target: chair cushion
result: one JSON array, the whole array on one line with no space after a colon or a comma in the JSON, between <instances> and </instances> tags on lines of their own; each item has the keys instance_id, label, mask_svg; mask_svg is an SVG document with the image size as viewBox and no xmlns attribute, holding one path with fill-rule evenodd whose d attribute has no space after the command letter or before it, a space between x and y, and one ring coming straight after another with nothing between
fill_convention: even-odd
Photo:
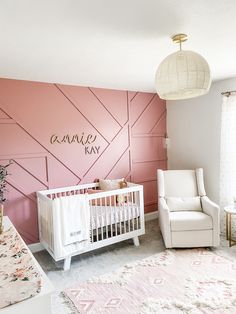
<instances>
[{"instance_id":1,"label":"chair cushion","mask_svg":"<svg viewBox=\"0 0 236 314\"><path fill-rule=\"evenodd\" d=\"M198 191L196 178L196 174L195 170L166 170L168 171L163 171L164 187L164 196L167 197L192 197L199 196Z\"/></svg>"},{"instance_id":2,"label":"chair cushion","mask_svg":"<svg viewBox=\"0 0 236 314\"><path fill-rule=\"evenodd\" d=\"M169 212L170 218L171 231L183 231L200 230L204 230L213 229L212 217L202 212L194 211L177 211L175 212Z\"/></svg>"},{"instance_id":3,"label":"chair cushion","mask_svg":"<svg viewBox=\"0 0 236 314\"><path fill-rule=\"evenodd\" d=\"M198 197L166 197L166 201L170 211L202 211L200 197L196 196Z\"/></svg>"}]
</instances>

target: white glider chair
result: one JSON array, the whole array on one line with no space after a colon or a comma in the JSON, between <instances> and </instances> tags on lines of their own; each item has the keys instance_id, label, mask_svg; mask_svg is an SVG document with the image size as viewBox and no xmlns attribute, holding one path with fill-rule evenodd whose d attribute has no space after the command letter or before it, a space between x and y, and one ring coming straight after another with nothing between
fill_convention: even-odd
<instances>
[{"instance_id":1,"label":"white glider chair","mask_svg":"<svg viewBox=\"0 0 236 314\"><path fill-rule=\"evenodd\" d=\"M197 247L215 247L219 245L220 223L219 215L220 211L219 206L212 202L206 195L203 176L203 169L201 168L194 170L169 170L165 171L157 169L159 205L159 221L160 227L166 248Z\"/></svg>"}]
</instances>

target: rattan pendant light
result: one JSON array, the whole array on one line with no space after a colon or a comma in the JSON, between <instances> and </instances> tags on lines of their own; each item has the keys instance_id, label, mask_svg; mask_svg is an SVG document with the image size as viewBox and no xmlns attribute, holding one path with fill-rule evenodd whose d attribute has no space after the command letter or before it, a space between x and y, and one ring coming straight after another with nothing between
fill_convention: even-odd
<instances>
[{"instance_id":1,"label":"rattan pendant light","mask_svg":"<svg viewBox=\"0 0 236 314\"><path fill-rule=\"evenodd\" d=\"M192 51L182 50L182 42L187 40L187 34L178 34L172 37L173 42L180 44L180 50L168 56L162 61L157 70L156 75L156 88L160 98L167 100L175 100L192 98L200 96L206 94L209 90L211 83L211 79L210 70L209 66L207 62L202 56L197 53Z\"/></svg>"}]
</instances>

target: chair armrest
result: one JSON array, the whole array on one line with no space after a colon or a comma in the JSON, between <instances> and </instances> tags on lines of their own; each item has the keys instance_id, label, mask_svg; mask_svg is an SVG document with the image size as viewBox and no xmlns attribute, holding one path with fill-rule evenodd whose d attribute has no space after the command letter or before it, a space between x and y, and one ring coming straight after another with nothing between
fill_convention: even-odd
<instances>
[{"instance_id":1,"label":"chair armrest","mask_svg":"<svg viewBox=\"0 0 236 314\"><path fill-rule=\"evenodd\" d=\"M202 205L203 212L204 212L209 215L214 219L216 216L217 218L220 213L220 209L218 205L212 201L206 196L202 196L204 197L201 197Z\"/></svg>"},{"instance_id":2,"label":"chair armrest","mask_svg":"<svg viewBox=\"0 0 236 314\"><path fill-rule=\"evenodd\" d=\"M160 197L159 200L159 223L163 238L164 238L164 240L166 248L170 248L172 247L171 240L171 232L170 225L169 210L168 206L165 200L165 199Z\"/></svg>"},{"instance_id":3,"label":"chair armrest","mask_svg":"<svg viewBox=\"0 0 236 314\"><path fill-rule=\"evenodd\" d=\"M213 223L213 246L218 246L220 241L220 210L219 206L210 200L207 196L202 196L201 199L203 212L212 217Z\"/></svg>"},{"instance_id":4,"label":"chair armrest","mask_svg":"<svg viewBox=\"0 0 236 314\"><path fill-rule=\"evenodd\" d=\"M160 197L159 200L159 207L165 211L167 211L169 216L169 209L169 208L167 204L165 199Z\"/></svg>"}]
</instances>

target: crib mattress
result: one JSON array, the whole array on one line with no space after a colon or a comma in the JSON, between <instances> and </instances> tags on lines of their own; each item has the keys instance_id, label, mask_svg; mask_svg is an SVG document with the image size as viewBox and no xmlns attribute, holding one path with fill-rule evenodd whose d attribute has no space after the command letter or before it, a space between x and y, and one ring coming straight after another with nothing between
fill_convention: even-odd
<instances>
[{"instance_id":1,"label":"crib mattress","mask_svg":"<svg viewBox=\"0 0 236 314\"><path fill-rule=\"evenodd\" d=\"M121 206L108 206L110 207L102 206L90 206L90 212L92 228L93 229L99 228L111 225L112 224L123 222L129 220L131 220L140 216L140 207L135 204L129 203L128 203Z\"/></svg>"}]
</instances>

